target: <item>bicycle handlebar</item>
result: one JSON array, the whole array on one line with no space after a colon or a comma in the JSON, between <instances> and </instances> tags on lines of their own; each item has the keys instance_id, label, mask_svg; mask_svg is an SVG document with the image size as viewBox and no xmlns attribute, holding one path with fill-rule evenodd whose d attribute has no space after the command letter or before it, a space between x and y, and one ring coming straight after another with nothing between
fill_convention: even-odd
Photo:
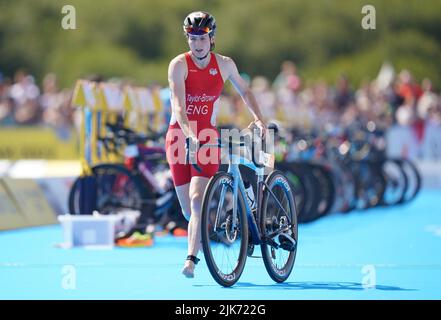
<instances>
[{"instance_id":1,"label":"bicycle handlebar","mask_svg":"<svg viewBox=\"0 0 441 320\"><path fill-rule=\"evenodd\" d=\"M158 133L147 135L137 133L131 129L125 127L120 125L110 124L112 123L106 123L106 127L107 127L119 138L123 139L126 143L127 144L143 144L147 142L148 141L155 141L165 134L166 133Z\"/></svg>"},{"instance_id":2,"label":"bicycle handlebar","mask_svg":"<svg viewBox=\"0 0 441 320\"><path fill-rule=\"evenodd\" d=\"M228 144L223 144L221 139L217 139L219 143L215 144L204 143L199 146L191 146L190 143L190 138L186 137L186 164L191 163L194 168L199 172L202 172L202 170L196 162L197 161L191 161L197 149L204 147L213 147L222 148L228 145L230 155L234 146L238 147L247 146L242 135L239 141L232 141L232 137L230 135L229 139ZM255 158L255 154L254 150L255 146L252 142L252 149L251 153L253 162L256 167L261 168L265 166L264 164L260 164ZM265 138L262 138L259 134L262 149L265 153L265 144L264 142ZM195 149L192 154L192 147Z\"/></svg>"},{"instance_id":3,"label":"bicycle handlebar","mask_svg":"<svg viewBox=\"0 0 441 320\"><path fill-rule=\"evenodd\" d=\"M97 140L103 142L104 147L107 152L114 153L119 154L117 155L122 155L118 150L116 146L117 144L121 144L115 141L115 139L107 137L102 137L98 136ZM109 142L113 144L112 148L111 146L110 148Z\"/></svg>"}]
</instances>

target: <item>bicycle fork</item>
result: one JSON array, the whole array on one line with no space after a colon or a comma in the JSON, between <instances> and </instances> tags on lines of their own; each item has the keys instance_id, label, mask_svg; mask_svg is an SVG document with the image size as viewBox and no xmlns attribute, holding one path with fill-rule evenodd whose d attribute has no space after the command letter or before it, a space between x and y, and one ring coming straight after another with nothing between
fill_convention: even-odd
<instances>
[{"instance_id":1,"label":"bicycle fork","mask_svg":"<svg viewBox=\"0 0 441 320\"><path fill-rule=\"evenodd\" d=\"M258 175L257 194L257 199L256 214L253 213L245 193L245 187L241 178L239 168L236 166L230 166L228 171L233 177L234 184L233 188L234 192L234 202L233 215L234 227L236 227L238 204L238 196L240 192L245 200L244 202L246 213L247 221L251 235L251 239L252 244L258 245L262 243L262 240L260 234L260 229L258 223L260 212L262 197L262 189L263 179L261 175Z\"/></svg>"}]
</instances>

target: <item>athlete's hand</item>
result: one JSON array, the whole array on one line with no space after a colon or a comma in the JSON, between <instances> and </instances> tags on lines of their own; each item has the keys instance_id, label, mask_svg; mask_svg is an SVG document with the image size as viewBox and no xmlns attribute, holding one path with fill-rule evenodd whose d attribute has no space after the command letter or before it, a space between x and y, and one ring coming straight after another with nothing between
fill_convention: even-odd
<instances>
[{"instance_id":1,"label":"athlete's hand","mask_svg":"<svg viewBox=\"0 0 441 320\"><path fill-rule=\"evenodd\" d=\"M259 119L249 123L251 124L247 127L252 130L255 128L258 128L259 130L259 134L262 139L264 139L266 134L267 128L266 124L261 120Z\"/></svg>"},{"instance_id":2,"label":"athlete's hand","mask_svg":"<svg viewBox=\"0 0 441 320\"><path fill-rule=\"evenodd\" d=\"M194 166L197 171L201 172L201 170L197 164L196 157L197 152L199 147L199 141L194 135L190 135L190 136L186 138L186 164L191 164Z\"/></svg>"},{"instance_id":3,"label":"athlete's hand","mask_svg":"<svg viewBox=\"0 0 441 320\"><path fill-rule=\"evenodd\" d=\"M189 135L191 136L187 137L187 146L190 146L193 151L193 148L197 149L199 145L199 141L195 135Z\"/></svg>"},{"instance_id":4,"label":"athlete's hand","mask_svg":"<svg viewBox=\"0 0 441 320\"><path fill-rule=\"evenodd\" d=\"M199 142L197 138L195 136L191 135L186 138L186 149L187 153L192 155L197 152L197 150L199 146Z\"/></svg>"}]
</instances>

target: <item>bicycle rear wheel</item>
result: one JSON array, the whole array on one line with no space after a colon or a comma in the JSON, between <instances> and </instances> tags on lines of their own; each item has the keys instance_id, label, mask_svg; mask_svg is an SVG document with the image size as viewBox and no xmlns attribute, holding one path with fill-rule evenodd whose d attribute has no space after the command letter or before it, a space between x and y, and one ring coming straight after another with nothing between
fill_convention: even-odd
<instances>
[{"instance_id":1,"label":"bicycle rear wheel","mask_svg":"<svg viewBox=\"0 0 441 320\"><path fill-rule=\"evenodd\" d=\"M408 180L406 175L399 161L395 159L386 159L382 164L382 169L385 175L386 179L386 187L385 191L383 195L382 204L386 206L391 206L401 202L405 195L407 188L408 184Z\"/></svg>"},{"instance_id":2,"label":"bicycle rear wheel","mask_svg":"<svg viewBox=\"0 0 441 320\"><path fill-rule=\"evenodd\" d=\"M81 210L80 204L81 186L81 178L83 177L77 177L71 187L69 192L68 201L69 214L74 215L78 215L82 213Z\"/></svg>"},{"instance_id":3,"label":"bicycle rear wheel","mask_svg":"<svg viewBox=\"0 0 441 320\"><path fill-rule=\"evenodd\" d=\"M334 183L332 179L332 173L330 168L326 167L322 164L318 163L311 163L310 165L312 174L318 183L319 188L320 200L317 205L316 210L308 212L306 217L304 217L304 221L307 222L313 221L323 216L328 213L332 206L334 202L335 198L335 190Z\"/></svg>"},{"instance_id":4,"label":"bicycle rear wheel","mask_svg":"<svg viewBox=\"0 0 441 320\"><path fill-rule=\"evenodd\" d=\"M261 223L261 230L264 240L261 246L262 255L265 267L268 273L273 280L280 283L286 280L291 273L293 268L297 251L298 233L298 227L296 209L291 187L287 179L282 172L275 170L267 177L266 182L269 187L264 190L260 223ZM282 238L281 235L287 235L295 242L286 244L286 239Z\"/></svg>"},{"instance_id":5,"label":"bicycle rear wheel","mask_svg":"<svg viewBox=\"0 0 441 320\"><path fill-rule=\"evenodd\" d=\"M421 187L421 176L418 170L414 164L410 160L406 159L400 160L400 164L404 171L407 177L408 181L408 185L406 190L404 196L399 203L405 203L409 202L414 199L419 192Z\"/></svg>"},{"instance_id":6,"label":"bicycle rear wheel","mask_svg":"<svg viewBox=\"0 0 441 320\"><path fill-rule=\"evenodd\" d=\"M355 176L357 195L356 208L362 210L377 206L381 203L386 187L386 181L382 167L378 162L363 160L361 161L353 161L351 164L351 170L355 171Z\"/></svg>"},{"instance_id":7,"label":"bicycle rear wheel","mask_svg":"<svg viewBox=\"0 0 441 320\"><path fill-rule=\"evenodd\" d=\"M97 189L96 180L94 175L90 175L88 176L80 176L76 178L70 189L68 199L68 204L69 214L74 215L85 215L92 214L96 209L96 195Z\"/></svg>"},{"instance_id":8,"label":"bicycle rear wheel","mask_svg":"<svg viewBox=\"0 0 441 320\"><path fill-rule=\"evenodd\" d=\"M307 193L307 186L305 183L305 178L303 170L299 170L294 166L289 163L285 162L278 162L276 165L276 169L282 171L286 176L290 182L293 187L293 191L296 205L297 209L297 215L301 214L305 205Z\"/></svg>"},{"instance_id":9,"label":"bicycle rear wheel","mask_svg":"<svg viewBox=\"0 0 441 320\"><path fill-rule=\"evenodd\" d=\"M92 170L97 182L97 196L96 209L102 214L111 214L116 213L121 210L128 209L142 211L146 196L144 193L141 182L136 176L132 175L128 169L120 165L114 164L103 164L92 167Z\"/></svg>"},{"instance_id":10,"label":"bicycle rear wheel","mask_svg":"<svg viewBox=\"0 0 441 320\"><path fill-rule=\"evenodd\" d=\"M201 231L203 251L208 268L215 281L221 285L227 287L231 286L237 282L244 269L247 256L248 234L248 226L244 201L241 193L238 191L237 212L236 218L233 217L233 179L230 174L219 172L210 179L204 194L201 217L201 221L202 233Z\"/></svg>"}]
</instances>

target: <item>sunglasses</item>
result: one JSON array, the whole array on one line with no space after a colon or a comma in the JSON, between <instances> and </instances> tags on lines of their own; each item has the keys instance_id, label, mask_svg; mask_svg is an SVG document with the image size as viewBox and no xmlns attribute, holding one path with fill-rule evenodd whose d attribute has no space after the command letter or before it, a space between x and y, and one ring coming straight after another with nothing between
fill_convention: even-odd
<instances>
[{"instance_id":1,"label":"sunglasses","mask_svg":"<svg viewBox=\"0 0 441 320\"><path fill-rule=\"evenodd\" d=\"M185 32L191 34L196 35L200 35L209 33L211 31L209 27L186 27L188 28L184 28Z\"/></svg>"}]
</instances>

